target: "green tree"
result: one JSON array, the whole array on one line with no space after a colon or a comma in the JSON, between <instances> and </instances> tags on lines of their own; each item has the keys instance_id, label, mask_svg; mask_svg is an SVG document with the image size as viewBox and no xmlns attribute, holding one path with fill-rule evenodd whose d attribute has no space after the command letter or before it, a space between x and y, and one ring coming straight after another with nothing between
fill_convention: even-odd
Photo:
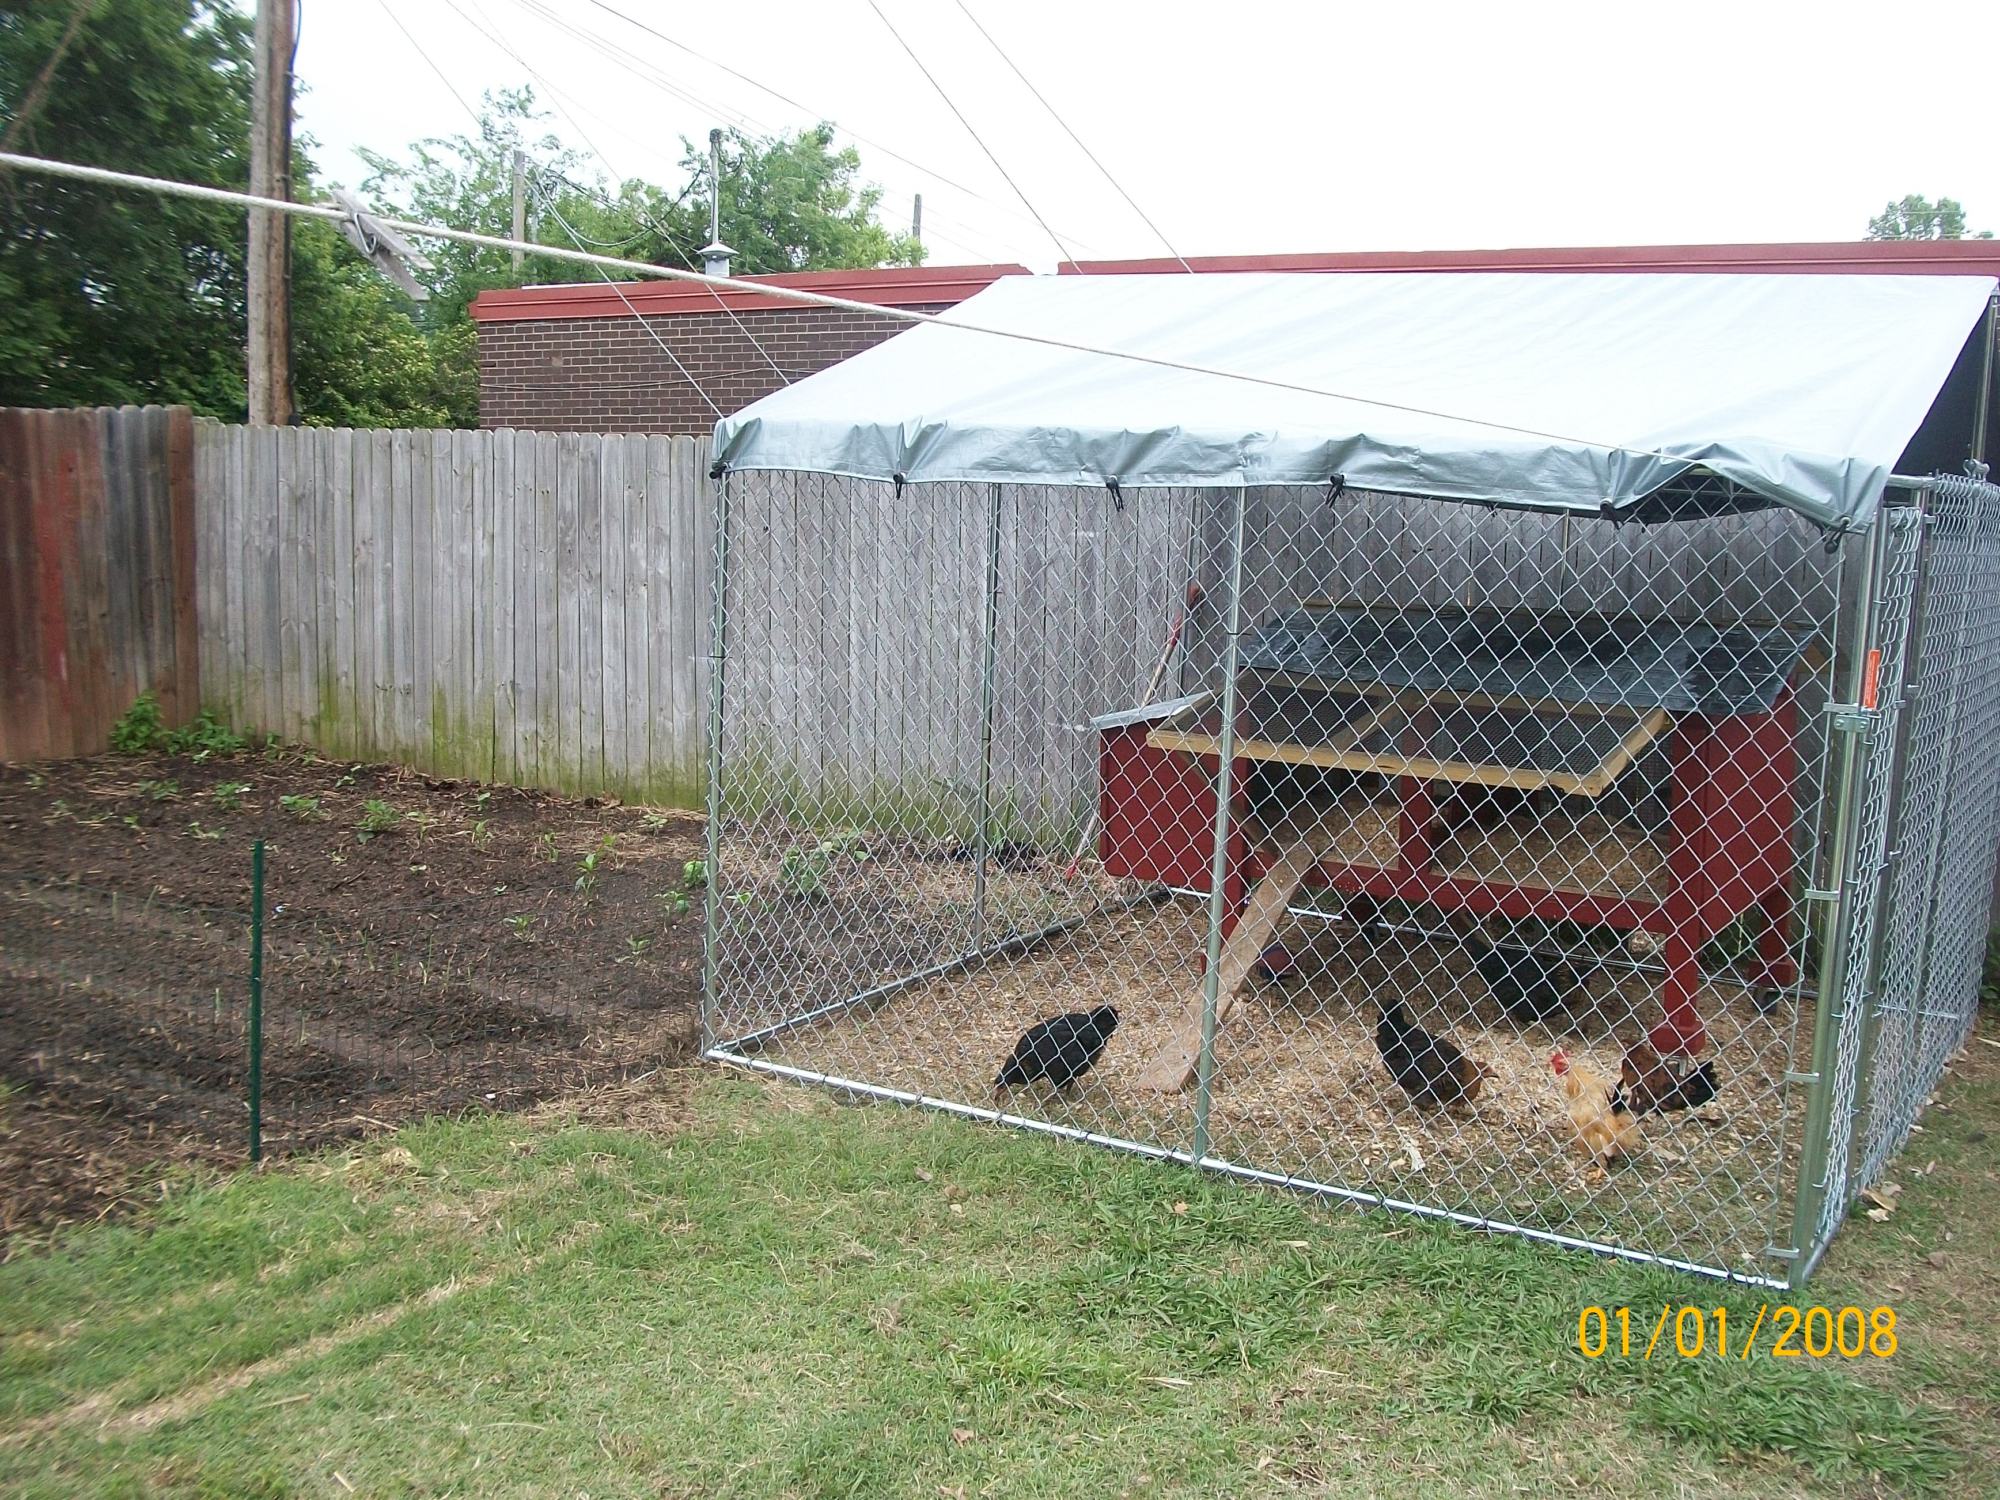
<instances>
[{"instance_id":1,"label":"green tree","mask_svg":"<svg viewBox=\"0 0 2000 1500\"><path fill-rule=\"evenodd\" d=\"M1950 197L1940 197L1934 204L1920 195L1909 195L1885 206L1883 213L1870 219L1866 236L1871 241L1906 240L1955 240L1966 238L1966 217L1962 205ZM1992 231L1983 231L1970 237L1982 239L1994 238Z\"/></svg>"},{"instance_id":2,"label":"green tree","mask_svg":"<svg viewBox=\"0 0 2000 1500\"><path fill-rule=\"evenodd\" d=\"M242 419L245 399L245 217L234 210L14 173L0 182L0 404L57 405L176 401L219 419ZM92 6L65 51L37 108L17 125L16 143L25 152L240 190L246 183L251 56L249 19L221 0L121 0ZM424 425L474 420L477 395L464 335L432 340L411 316L411 304L322 223L295 222L293 269L294 383L302 420L314 423ZM74 13L65 5L0 10L0 121L11 122ZM302 142L294 167L301 197L312 196L313 165Z\"/></svg>"},{"instance_id":3,"label":"green tree","mask_svg":"<svg viewBox=\"0 0 2000 1500\"><path fill-rule=\"evenodd\" d=\"M0 178L0 403L45 405L182 401L208 414L240 415L243 405L244 223L239 212L15 172ZM15 131L16 149L129 171L241 189L247 179L249 20L221 0L125 0L96 6L82 23L38 107ZM0 121L9 123L70 21L69 5L38 5L0 10Z\"/></svg>"}]
</instances>

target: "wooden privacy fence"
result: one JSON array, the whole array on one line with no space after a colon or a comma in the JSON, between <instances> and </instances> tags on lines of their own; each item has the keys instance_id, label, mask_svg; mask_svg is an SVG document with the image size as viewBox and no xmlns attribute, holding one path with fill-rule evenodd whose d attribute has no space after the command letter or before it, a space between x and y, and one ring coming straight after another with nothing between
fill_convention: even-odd
<instances>
[{"instance_id":1,"label":"wooden privacy fence","mask_svg":"<svg viewBox=\"0 0 2000 1500\"><path fill-rule=\"evenodd\" d=\"M191 718L199 702L195 616L194 433L188 410L155 406L56 410L0 409L0 762L83 754L105 749L112 725L143 691L154 692L169 723Z\"/></svg>"},{"instance_id":2,"label":"wooden privacy fence","mask_svg":"<svg viewBox=\"0 0 2000 1500\"><path fill-rule=\"evenodd\" d=\"M703 734L700 658L706 651L710 536L706 439L668 436L232 427L203 422L197 432L200 639L206 698L235 724L308 742L335 756L399 760L437 774L692 805L699 795Z\"/></svg>"}]
</instances>

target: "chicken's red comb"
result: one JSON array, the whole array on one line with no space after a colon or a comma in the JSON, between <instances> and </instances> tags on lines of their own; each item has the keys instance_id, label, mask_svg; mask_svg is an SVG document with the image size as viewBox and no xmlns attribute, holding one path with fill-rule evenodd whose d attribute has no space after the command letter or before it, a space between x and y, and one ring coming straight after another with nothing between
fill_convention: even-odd
<instances>
[{"instance_id":1,"label":"chicken's red comb","mask_svg":"<svg viewBox=\"0 0 2000 1500\"><path fill-rule=\"evenodd\" d=\"M1561 1075L1567 1072L1569 1064L1569 1060L1565 1052L1561 1050L1555 1050L1550 1057L1550 1064L1556 1074Z\"/></svg>"}]
</instances>

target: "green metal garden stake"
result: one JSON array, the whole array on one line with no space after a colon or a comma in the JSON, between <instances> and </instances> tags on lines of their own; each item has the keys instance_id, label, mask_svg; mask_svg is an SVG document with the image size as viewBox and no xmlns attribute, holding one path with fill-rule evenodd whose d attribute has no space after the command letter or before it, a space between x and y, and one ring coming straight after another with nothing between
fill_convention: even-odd
<instances>
[{"instance_id":1,"label":"green metal garden stake","mask_svg":"<svg viewBox=\"0 0 2000 1500\"><path fill-rule=\"evenodd\" d=\"M263 944L265 844L260 838L253 846L251 941L249 992L248 1049L249 1158L253 1163L261 1160L261 1076L263 1033Z\"/></svg>"}]
</instances>

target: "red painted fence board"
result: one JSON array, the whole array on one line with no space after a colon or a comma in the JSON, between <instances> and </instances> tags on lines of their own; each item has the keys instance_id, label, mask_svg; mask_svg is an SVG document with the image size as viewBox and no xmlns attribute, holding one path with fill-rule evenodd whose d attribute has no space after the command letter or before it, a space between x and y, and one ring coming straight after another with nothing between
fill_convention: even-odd
<instances>
[{"instance_id":1,"label":"red painted fence board","mask_svg":"<svg viewBox=\"0 0 2000 1500\"><path fill-rule=\"evenodd\" d=\"M191 415L184 409L126 407L66 410L0 409L0 763L92 753L106 747L112 725L142 692L155 692L168 724L185 723L199 703L194 604L193 435Z\"/></svg>"}]
</instances>

